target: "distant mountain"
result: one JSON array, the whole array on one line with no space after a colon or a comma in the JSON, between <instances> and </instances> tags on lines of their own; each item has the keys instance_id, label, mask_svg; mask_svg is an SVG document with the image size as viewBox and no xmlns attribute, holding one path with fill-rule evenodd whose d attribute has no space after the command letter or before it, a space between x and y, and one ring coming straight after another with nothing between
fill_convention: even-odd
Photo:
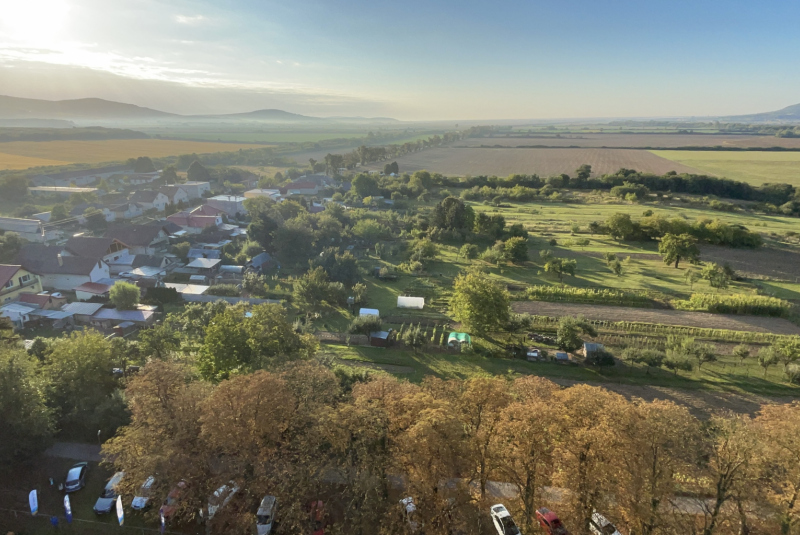
<instances>
[{"instance_id":1,"label":"distant mountain","mask_svg":"<svg viewBox=\"0 0 800 535\"><path fill-rule=\"evenodd\" d=\"M100 122L109 121L138 121L151 122L155 120L162 121L252 121L276 123L322 123L343 122L376 123L398 122L394 119L385 118L341 117L323 118L307 116L276 109L265 109L242 113L226 114L180 115L138 106L95 98L55 101L22 98L0 95L0 121L21 121L75 120L84 124L88 121Z\"/></svg>"},{"instance_id":2,"label":"distant mountain","mask_svg":"<svg viewBox=\"0 0 800 535\"><path fill-rule=\"evenodd\" d=\"M147 119L177 117L172 114L130 104L116 102L95 98L55 101L22 98L6 96L0 96L0 119L81 119L85 120L132 119Z\"/></svg>"},{"instance_id":3,"label":"distant mountain","mask_svg":"<svg viewBox=\"0 0 800 535\"><path fill-rule=\"evenodd\" d=\"M730 116L723 119L735 122L775 122L779 123L786 122L796 123L800 122L800 104L795 104L776 111L746 115Z\"/></svg>"}]
</instances>

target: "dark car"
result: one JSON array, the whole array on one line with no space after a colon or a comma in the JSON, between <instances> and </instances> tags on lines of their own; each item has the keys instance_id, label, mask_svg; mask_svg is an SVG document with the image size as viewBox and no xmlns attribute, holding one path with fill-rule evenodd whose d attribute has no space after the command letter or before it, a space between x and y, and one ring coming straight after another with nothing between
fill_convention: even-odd
<instances>
[{"instance_id":1,"label":"dark car","mask_svg":"<svg viewBox=\"0 0 800 535\"><path fill-rule=\"evenodd\" d=\"M69 471L67 475L64 489L67 493L79 490L85 486L85 479L88 468L88 463L84 462L75 464Z\"/></svg>"}]
</instances>

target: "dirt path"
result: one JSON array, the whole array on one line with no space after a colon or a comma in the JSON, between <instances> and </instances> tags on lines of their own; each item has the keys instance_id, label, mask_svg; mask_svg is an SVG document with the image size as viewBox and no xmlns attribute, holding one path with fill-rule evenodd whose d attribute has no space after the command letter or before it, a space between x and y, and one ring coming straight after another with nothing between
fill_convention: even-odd
<instances>
[{"instance_id":1,"label":"dirt path","mask_svg":"<svg viewBox=\"0 0 800 535\"><path fill-rule=\"evenodd\" d=\"M355 367L386 371L386 372L396 374L410 374L415 372L414 368L408 366L372 363L364 361L352 360L338 358L334 361L339 364L351 367Z\"/></svg>"},{"instance_id":2,"label":"dirt path","mask_svg":"<svg viewBox=\"0 0 800 535\"><path fill-rule=\"evenodd\" d=\"M765 332L788 335L800 335L800 327L784 319L767 317L717 314L671 310L649 309L615 306L554 303L538 301L514 301L512 305L513 312L547 316L583 315L588 319L614 321L627 321L704 328L757 332Z\"/></svg>"}]
</instances>

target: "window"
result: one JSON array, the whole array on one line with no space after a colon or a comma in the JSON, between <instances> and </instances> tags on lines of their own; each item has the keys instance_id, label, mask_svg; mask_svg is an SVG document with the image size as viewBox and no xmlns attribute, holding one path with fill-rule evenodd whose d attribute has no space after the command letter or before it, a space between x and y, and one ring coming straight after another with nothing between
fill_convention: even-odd
<instances>
[{"instance_id":1,"label":"window","mask_svg":"<svg viewBox=\"0 0 800 535\"><path fill-rule=\"evenodd\" d=\"M4 288L10 288L14 286L14 284L13 280L9 280L4 286Z\"/></svg>"},{"instance_id":2,"label":"window","mask_svg":"<svg viewBox=\"0 0 800 535\"><path fill-rule=\"evenodd\" d=\"M28 274L21 277L19 277L19 284L22 285L28 282L32 279L32 275Z\"/></svg>"}]
</instances>

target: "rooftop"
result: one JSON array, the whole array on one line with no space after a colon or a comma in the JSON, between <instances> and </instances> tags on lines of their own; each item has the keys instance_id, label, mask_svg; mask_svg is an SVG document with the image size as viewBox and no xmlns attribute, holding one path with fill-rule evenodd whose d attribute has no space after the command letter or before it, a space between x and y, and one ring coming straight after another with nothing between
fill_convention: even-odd
<instances>
[{"instance_id":1,"label":"rooftop","mask_svg":"<svg viewBox=\"0 0 800 535\"><path fill-rule=\"evenodd\" d=\"M216 266L221 263L221 259L201 258L196 258L186 266L187 268L208 269L212 268Z\"/></svg>"},{"instance_id":2,"label":"rooftop","mask_svg":"<svg viewBox=\"0 0 800 535\"><path fill-rule=\"evenodd\" d=\"M72 315L82 315L91 316L101 309L103 305L102 303L75 302L66 305L62 307L62 310L71 314Z\"/></svg>"},{"instance_id":3,"label":"rooftop","mask_svg":"<svg viewBox=\"0 0 800 535\"><path fill-rule=\"evenodd\" d=\"M162 225L129 225L125 226L116 226L108 229L105 234L106 237L115 238L131 247L140 246L149 246L159 235L163 230Z\"/></svg>"},{"instance_id":4,"label":"rooftop","mask_svg":"<svg viewBox=\"0 0 800 535\"><path fill-rule=\"evenodd\" d=\"M0 264L0 288L4 287L7 282L13 278L13 276L23 267L20 265L4 265Z\"/></svg>"}]
</instances>

